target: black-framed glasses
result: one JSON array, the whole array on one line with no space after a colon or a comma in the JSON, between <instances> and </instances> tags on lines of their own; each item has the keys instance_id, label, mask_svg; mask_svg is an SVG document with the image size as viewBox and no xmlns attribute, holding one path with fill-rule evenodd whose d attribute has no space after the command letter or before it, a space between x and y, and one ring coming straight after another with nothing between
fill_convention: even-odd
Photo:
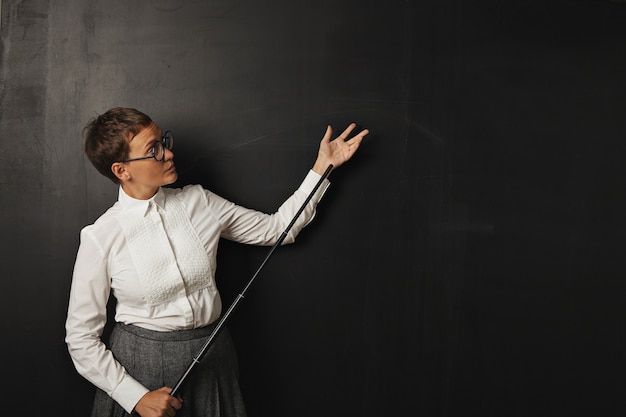
<instances>
[{"instance_id":1,"label":"black-framed glasses","mask_svg":"<svg viewBox=\"0 0 626 417\"><path fill-rule=\"evenodd\" d=\"M121 162L128 162L137 160L141 160L153 158L157 161L163 161L165 154L165 149L172 150L173 146L173 135L171 131L166 131L163 135L160 141L156 141L149 152L149 155L127 159Z\"/></svg>"}]
</instances>

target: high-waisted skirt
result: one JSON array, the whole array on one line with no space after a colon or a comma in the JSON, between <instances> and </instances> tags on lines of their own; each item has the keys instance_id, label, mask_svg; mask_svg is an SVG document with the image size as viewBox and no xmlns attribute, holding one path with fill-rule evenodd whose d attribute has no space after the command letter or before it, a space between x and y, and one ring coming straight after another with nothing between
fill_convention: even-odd
<instances>
[{"instance_id":1,"label":"high-waisted skirt","mask_svg":"<svg viewBox=\"0 0 626 417\"><path fill-rule=\"evenodd\" d=\"M132 325L117 323L112 331L109 341L109 347L117 360L123 365L130 375L151 391L166 386L173 388L202 348L213 330L214 324L198 329L167 332L152 331ZM192 370L179 392L183 399L183 408L176 413L176 417L246 417L246 412L238 381L238 366L235 348L227 329L223 327L200 362ZM117 417L130 416L123 408L103 391L97 388L91 417Z\"/></svg>"}]
</instances>

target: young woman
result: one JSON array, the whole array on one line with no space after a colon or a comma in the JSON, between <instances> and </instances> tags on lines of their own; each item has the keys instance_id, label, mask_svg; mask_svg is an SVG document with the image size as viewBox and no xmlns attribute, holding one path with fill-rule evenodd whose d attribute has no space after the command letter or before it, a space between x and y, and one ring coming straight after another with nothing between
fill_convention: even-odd
<instances>
[{"instance_id":1,"label":"young woman","mask_svg":"<svg viewBox=\"0 0 626 417\"><path fill-rule=\"evenodd\" d=\"M331 163L335 170L353 156L368 131L364 130L350 138L354 123L333 141L330 125L321 141L316 161L300 186L272 215L239 206L197 185L190 185L180 188L162 188L178 180L172 152L173 134L164 131L144 113L132 108L113 108L89 122L85 128L85 152L97 170L120 186L118 201L93 223L82 230L73 274L66 326L66 340L71 357L78 372L97 387L92 413L93 417L127 416L134 413L143 417L166 416L245 416L246 412L238 384L237 361L232 341L226 329L219 332L211 347L178 396L170 396L171 390L211 333L221 313L222 305L215 283L216 255L219 238L255 245L274 245ZM283 243L291 243L299 232L313 217L316 206L329 182L325 180L292 227ZM107 345L101 340L107 317L106 307L111 294L116 300L115 324Z\"/></svg>"}]
</instances>

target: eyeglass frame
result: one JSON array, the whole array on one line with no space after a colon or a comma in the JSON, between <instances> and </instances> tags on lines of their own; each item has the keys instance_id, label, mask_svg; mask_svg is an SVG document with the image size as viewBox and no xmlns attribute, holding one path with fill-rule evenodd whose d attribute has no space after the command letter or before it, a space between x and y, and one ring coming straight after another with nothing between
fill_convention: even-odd
<instances>
[{"instance_id":1,"label":"eyeglass frame","mask_svg":"<svg viewBox=\"0 0 626 417\"><path fill-rule=\"evenodd\" d=\"M174 139L172 131L166 130L162 137L160 141L156 141L151 148L152 155L147 155L147 156L131 158L121 161L119 161L124 163L139 160L143 160L153 158L158 162L164 161L165 155L165 149L172 150L173 146ZM157 158L157 144L160 144L162 152L160 158L161 159ZM170 145L168 147L167 142L169 138Z\"/></svg>"}]
</instances>

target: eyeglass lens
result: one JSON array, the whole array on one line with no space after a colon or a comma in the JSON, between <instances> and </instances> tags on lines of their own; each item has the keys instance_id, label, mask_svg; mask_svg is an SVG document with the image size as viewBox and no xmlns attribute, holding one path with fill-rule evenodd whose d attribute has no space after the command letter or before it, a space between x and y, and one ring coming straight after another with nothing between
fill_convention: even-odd
<instances>
[{"instance_id":1,"label":"eyeglass lens","mask_svg":"<svg viewBox=\"0 0 626 417\"><path fill-rule=\"evenodd\" d=\"M162 138L162 140L155 143L154 146L154 158L158 161L163 161L165 154L165 148L171 150L173 147L173 135L170 131L166 131Z\"/></svg>"},{"instance_id":2,"label":"eyeglass lens","mask_svg":"<svg viewBox=\"0 0 626 417\"><path fill-rule=\"evenodd\" d=\"M174 141L173 135L171 131L166 131L163 136L162 140L164 145L167 149L172 150L173 146L173 139Z\"/></svg>"}]
</instances>

